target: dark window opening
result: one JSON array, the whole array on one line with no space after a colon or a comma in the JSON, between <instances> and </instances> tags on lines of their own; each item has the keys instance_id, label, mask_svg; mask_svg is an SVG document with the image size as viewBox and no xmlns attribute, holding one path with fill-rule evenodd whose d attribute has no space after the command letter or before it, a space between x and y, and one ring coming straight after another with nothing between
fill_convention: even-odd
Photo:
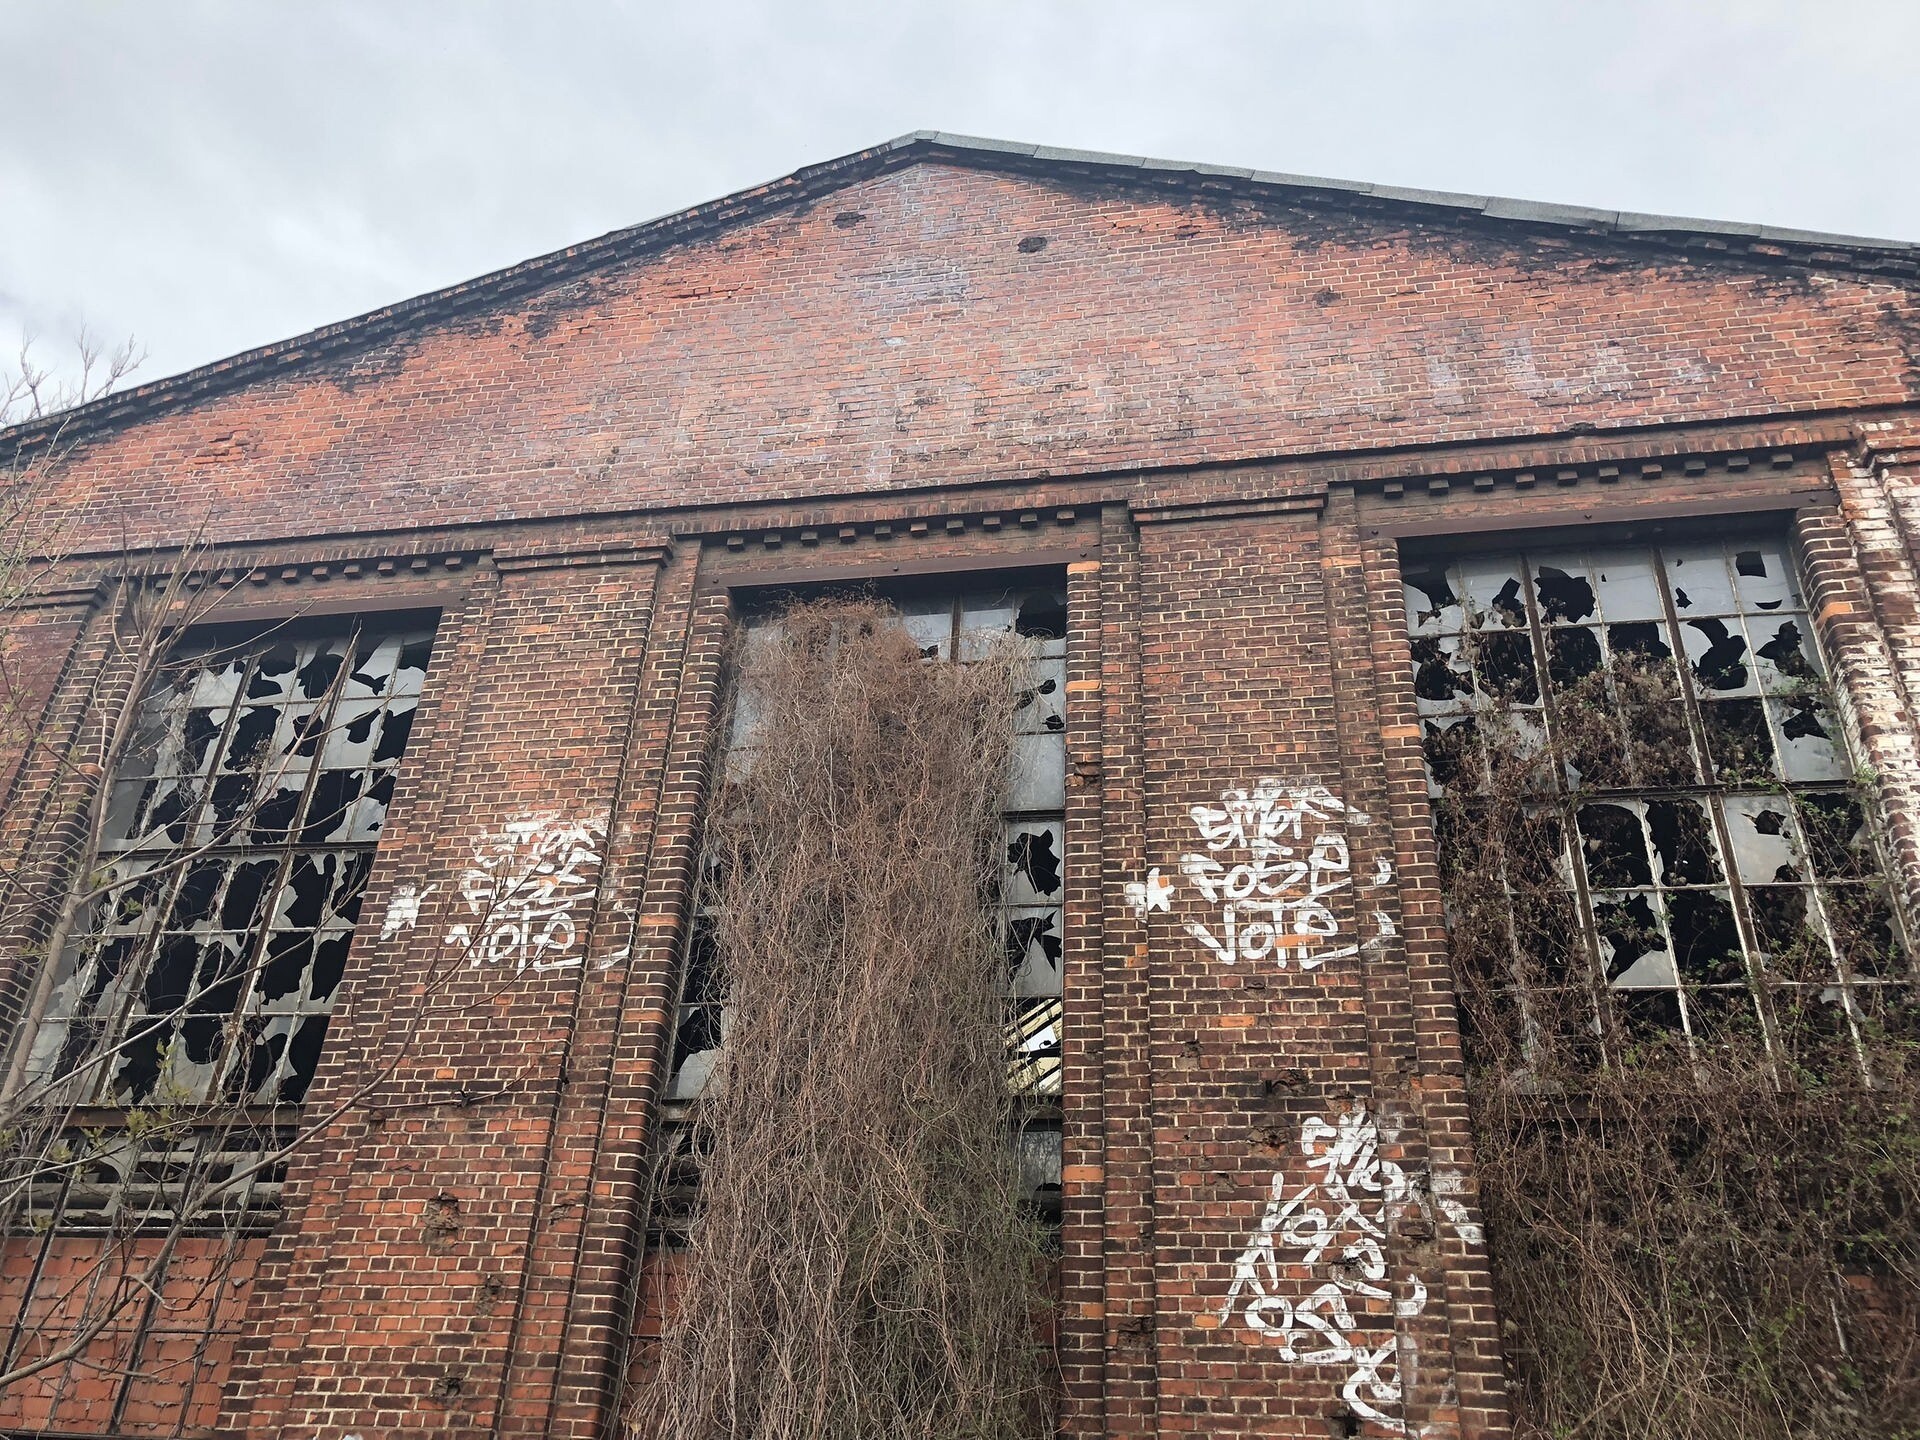
<instances>
[{"instance_id":1,"label":"dark window opening","mask_svg":"<svg viewBox=\"0 0 1920 1440\"><path fill-rule=\"evenodd\" d=\"M1504 973L1471 977L1522 1033L1586 1033L1598 1049L1676 1035L1695 1055L1735 1033L1759 1035L1770 1053L1787 1059L1810 1014L1821 1018L1820 1034L1855 1041L1910 1002L1911 964L1791 558L1783 538L1767 538L1407 561L1405 579L1415 690L1444 853L1450 832L1499 809L1492 794L1519 757L1533 795L1519 808L1507 864L1537 864L1542 874L1485 877L1508 896Z\"/></svg>"},{"instance_id":2,"label":"dark window opening","mask_svg":"<svg viewBox=\"0 0 1920 1440\"><path fill-rule=\"evenodd\" d=\"M88 1125L64 1142L77 1159L63 1180L42 1185L26 1206L37 1222L70 1229L172 1221L171 1206L184 1187L272 1150L313 1080L366 884L421 694L434 634L431 625L352 624L325 632L203 633L178 646L139 705L134 731L114 767L100 852L85 883L96 897L79 908L58 957L23 1060L24 1093L50 1111L84 1112ZM280 1176L271 1168L224 1193L220 1206L246 1211L272 1208Z\"/></svg>"}]
</instances>

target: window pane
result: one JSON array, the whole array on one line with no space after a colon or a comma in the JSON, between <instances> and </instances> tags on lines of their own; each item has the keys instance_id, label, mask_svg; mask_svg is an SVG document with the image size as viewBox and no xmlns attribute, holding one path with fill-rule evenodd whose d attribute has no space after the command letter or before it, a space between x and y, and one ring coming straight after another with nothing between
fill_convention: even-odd
<instances>
[{"instance_id":1,"label":"window pane","mask_svg":"<svg viewBox=\"0 0 1920 1440\"><path fill-rule=\"evenodd\" d=\"M1459 961L1474 971L1462 984L1495 988L1462 996L1469 1025L1515 1026L1509 1037L1468 1036L1475 1053L1502 1054L1551 1042L1583 1051L1566 1021L1593 961L1622 1044L1669 1036L1681 1044L1774 1043L1759 1026L1768 990L1781 987L1796 1043L1850 1036L1850 987L1904 986L1912 977L1900 914L1884 900L1883 869L1839 725L1787 543L1775 536L1654 547L1622 545L1409 564L1406 589L1414 684ZM1516 799L1571 817L1578 871L1550 879L1515 835L1487 849L1478 828L1495 821L1510 828ZM1484 912L1489 878L1510 898L1498 926ZM1449 616L1457 610L1476 628L1470 639ZM1552 764L1532 763L1550 745Z\"/></svg>"},{"instance_id":2,"label":"window pane","mask_svg":"<svg viewBox=\"0 0 1920 1440\"><path fill-rule=\"evenodd\" d=\"M1541 620L1548 625L1576 624L1598 618L1598 605L1596 591L1583 555L1557 554L1538 557L1533 564L1535 598Z\"/></svg>"},{"instance_id":3,"label":"window pane","mask_svg":"<svg viewBox=\"0 0 1920 1440\"><path fill-rule=\"evenodd\" d=\"M29 1078L70 1103L193 1109L223 1100L297 1103L311 1080L351 940L380 825L411 727L431 636L427 630L387 631L350 625L333 634L189 642L177 651L138 710L138 728L114 769L105 842L110 858L96 873L102 895L76 918L28 1053ZM115 1210L114 1186L130 1183L111 1164L108 1144L94 1176L98 1214ZM152 1195L164 1199L172 1183L141 1171Z\"/></svg>"},{"instance_id":4,"label":"window pane","mask_svg":"<svg viewBox=\"0 0 1920 1440\"><path fill-rule=\"evenodd\" d=\"M1661 553L1668 579L1668 590L1676 613L1683 623L1691 618L1736 614L1735 597L1723 547L1717 543L1663 547Z\"/></svg>"},{"instance_id":5,"label":"window pane","mask_svg":"<svg viewBox=\"0 0 1920 1440\"><path fill-rule=\"evenodd\" d=\"M1057 732L1032 735L1015 735L1013 743L1013 771L1008 793L1008 809L1042 811L1063 809L1065 801L1065 736Z\"/></svg>"},{"instance_id":6,"label":"window pane","mask_svg":"<svg viewBox=\"0 0 1920 1440\"><path fill-rule=\"evenodd\" d=\"M1476 629L1524 629L1527 625L1525 590L1517 556L1466 559L1461 562L1457 570L1466 592L1472 626Z\"/></svg>"},{"instance_id":7,"label":"window pane","mask_svg":"<svg viewBox=\"0 0 1920 1440\"><path fill-rule=\"evenodd\" d=\"M1608 623L1662 621L1665 615L1652 552L1629 550L1597 553L1591 568L1601 616Z\"/></svg>"},{"instance_id":8,"label":"window pane","mask_svg":"<svg viewBox=\"0 0 1920 1440\"><path fill-rule=\"evenodd\" d=\"M1764 613L1801 608L1803 604L1796 570L1789 558L1785 544L1776 540L1743 541L1731 547L1735 582L1743 611Z\"/></svg>"},{"instance_id":9,"label":"window pane","mask_svg":"<svg viewBox=\"0 0 1920 1440\"><path fill-rule=\"evenodd\" d=\"M1405 602L1410 636L1419 637L1457 634L1465 628L1465 609L1454 579L1445 566L1435 564L1423 567L1408 567L1403 576Z\"/></svg>"},{"instance_id":10,"label":"window pane","mask_svg":"<svg viewBox=\"0 0 1920 1440\"><path fill-rule=\"evenodd\" d=\"M897 603L903 623L930 662L978 660L1004 637L1020 637L1032 657L1015 697L1013 756L1005 802L997 922L1006 960L1010 1081L1025 1096L1055 1095L1059 1088L1063 939L1065 763L1065 591L1057 585L1039 584L916 597ZM712 916L696 919L689 944L667 1101L679 1107L696 1099L710 1082L725 1045L728 1011L716 980ZM758 722L759 707L749 685L742 685L735 699L735 721L724 763L726 775L739 776ZM778 617L749 622L749 638L778 634ZM1058 1190L1056 1131L1050 1184Z\"/></svg>"}]
</instances>

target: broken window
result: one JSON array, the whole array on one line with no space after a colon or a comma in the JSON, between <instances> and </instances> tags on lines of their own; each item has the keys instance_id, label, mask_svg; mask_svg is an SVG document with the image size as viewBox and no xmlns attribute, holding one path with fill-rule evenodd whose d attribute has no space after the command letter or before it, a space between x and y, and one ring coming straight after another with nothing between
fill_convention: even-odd
<instances>
[{"instance_id":1,"label":"broken window","mask_svg":"<svg viewBox=\"0 0 1920 1440\"><path fill-rule=\"evenodd\" d=\"M1522 1031L1565 1023L1605 1046L1676 1034L1693 1050L1753 1034L1776 1056L1800 1056L1805 1041L1861 1036L1911 1007L1910 958L1785 539L1772 536L1406 561L1406 601L1416 694L1443 852L1469 855L1476 825L1504 826L1497 882L1505 894L1503 973L1475 976ZM1448 895L1457 934L1476 919L1461 912L1468 876Z\"/></svg>"},{"instance_id":2,"label":"broken window","mask_svg":"<svg viewBox=\"0 0 1920 1440\"><path fill-rule=\"evenodd\" d=\"M1025 586L901 598L895 606L928 663L967 662L984 657L997 637L1011 633L1027 638L1032 649L1025 679L1017 694L1012 772L1003 806L1003 865L996 903L1007 960L1010 1083L1025 1102L1020 1148L1029 1188L1044 1211L1058 1212L1061 1157L1058 1103L1061 1089L1064 878L1066 596L1059 586ZM686 942L682 994L663 1118L684 1135L689 1108L706 1086L727 1037L727 1010L716 979L713 916L697 904ZM752 762L757 709L754 696L744 687L736 694L721 774L738 775ZM744 642L750 651L755 634L779 623L776 617L748 617Z\"/></svg>"},{"instance_id":3,"label":"broken window","mask_svg":"<svg viewBox=\"0 0 1920 1440\"><path fill-rule=\"evenodd\" d=\"M314 1076L373 859L416 713L432 641L432 628L351 624L331 631L202 634L179 646L139 705L134 732L114 768L100 854L50 979L24 1062L24 1083L46 1106L127 1118L126 1129L84 1142L89 1161L64 1188L53 1220L69 1228L163 1212L176 1185L168 1176L236 1165L235 1152L271 1147L273 1108L301 1103ZM149 1153L131 1116L159 1112L226 1116L207 1128L202 1155L176 1124L152 1132L163 1153ZM265 1174L238 1192L241 1204L270 1202L277 1181ZM236 1138L233 1115L265 1110L253 1139Z\"/></svg>"}]
</instances>

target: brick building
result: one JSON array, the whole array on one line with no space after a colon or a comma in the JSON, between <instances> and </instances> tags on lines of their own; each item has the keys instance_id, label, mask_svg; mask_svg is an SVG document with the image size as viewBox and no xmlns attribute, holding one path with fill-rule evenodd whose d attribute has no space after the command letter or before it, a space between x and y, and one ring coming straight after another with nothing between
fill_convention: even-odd
<instances>
[{"instance_id":1,"label":"brick building","mask_svg":"<svg viewBox=\"0 0 1920 1440\"><path fill-rule=\"evenodd\" d=\"M1019 895L1041 1100L1028 1158L1060 1216L1058 1339L1068 1434L1509 1434L1424 767L1490 681L1458 645L1470 629L1516 635L1530 705L1552 709L1535 672L1636 645L1688 662L1681 716L1706 769L1622 783L1657 860L1638 878L1585 873L1570 920L1609 957L1605 1002L1696 1040L1714 997L1739 1005L1778 906L1847 904L1847 876L1746 873L1758 794L1866 806L1895 898L1890 934L1920 891L1919 250L1905 244L1491 200L922 134L92 404L60 430L62 550L8 614L7 687L34 733L11 738L0 851L43 886L89 797L111 787L102 859L137 868L176 774L213 770L330 705L349 740L280 777L299 819L225 847L197 931L285 973L247 1002L262 1151L292 1113L336 1119L249 1190L245 1227L179 1236L161 1282L85 1350L0 1392L0 1424L29 1434L606 1435L650 1303L642 1160L718 1031L687 986L690 880L730 617L767 592L873 581L956 648L972 626L1038 635L1058 703L1027 728L1030 771L1011 820L1061 861ZM212 605L185 645L225 645L191 680L205 734L163 734L141 770L63 763L116 666L111 595L184 554ZM122 941L147 977L176 962L145 920L104 917L53 966L13 943L2 978L15 1087L49 1075L154 999L98 959ZM46 1308L121 1217L165 1202L166 1178L134 1161L66 1187L4 1245L8 1365L33 1354ZM96 1131L161 1098L186 1111L222 1082L211 1013L131 1049L83 1098ZM1686 794L1728 858L1697 891L1665 853L1651 791ZM1870 1016L1904 1001L1905 962L1868 975L1837 957L1835 1014ZM1637 963L1609 938L1604 887L1644 897L1668 960ZM495 905L509 866L543 876L540 905ZM1686 969L1712 931L1726 961L1717 992ZM1789 679L1827 674L1833 711L1813 714ZM1288 1218L1331 1208L1332 1249Z\"/></svg>"}]
</instances>

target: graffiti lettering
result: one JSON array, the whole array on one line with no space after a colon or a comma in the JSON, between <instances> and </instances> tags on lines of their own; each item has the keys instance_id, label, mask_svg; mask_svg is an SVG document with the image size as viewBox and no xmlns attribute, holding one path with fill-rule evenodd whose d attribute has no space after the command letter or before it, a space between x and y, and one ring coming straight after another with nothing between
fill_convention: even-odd
<instances>
[{"instance_id":1,"label":"graffiti lettering","mask_svg":"<svg viewBox=\"0 0 1920 1440\"><path fill-rule=\"evenodd\" d=\"M1188 811L1203 847L1179 856L1179 874L1214 911L1205 918L1184 921L1183 930L1224 964L1261 961L1308 970L1379 947L1397 933L1391 917L1380 908L1366 911L1369 934L1365 940L1343 939L1336 897L1355 886L1347 828L1367 825L1370 819L1320 786L1291 786L1271 777L1260 779L1251 790L1229 789L1216 805L1195 805ZM1124 898L1137 919L1145 921L1153 910L1169 911L1177 885L1156 869L1124 887ZM1373 877L1358 888L1369 891L1391 884L1392 866L1384 857L1376 859Z\"/></svg>"},{"instance_id":2,"label":"graffiti lettering","mask_svg":"<svg viewBox=\"0 0 1920 1440\"><path fill-rule=\"evenodd\" d=\"M517 820L476 842L473 863L460 875L459 888L473 921L452 926L446 943L468 946L472 966L511 963L515 969L539 972L581 966L582 957L577 948L581 930L597 890L605 823L543 814Z\"/></svg>"},{"instance_id":3,"label":"graffiti lettering","mask_svg":"<svg viewBox=\"0 0 1920 1440\"><path fill-rule=\"evenodd\" d=\"M423 889L411 883L402 883L395 886L381 926L380 939L387 942L405 931L413 930L417 924L422 902L437 887L431 883Z\"/></svg>"},{"instance_id":4,"label":"graffiti lettering","mask_svg":"<svg viewBox=\"0 0 1920 1440\"><path fill-rule=\"evenodd\" d=\"M1234 1265L1234 1278L1217 1315L1223 1325L1238 1317L1250 1331L1274 1339L1279 1356L1290 1364L1346 1366L1342 1395L1354 1414L1396 1430L1405 1428L1393 1412L1401 1403L1402 1389L1391 1315L1409 1319L1424 1308L1428 1292L1411 1273L1398 1302L1389 1288L1385 1249L1391 1212L1412 1197L1403 1168L1379 1153L1383 1133L1362 1107L1332 1120L1312 1117L1302 1127L1298 1146L1313 1177L1295 1191L1284 1173L1274 1174L1267 1208ZM1287 1295L1289 1272L1321 1267L1327 1278L1303 1296ZM1371 1329L1378 1344L1360 1334Z\"/></svg>"}]
</instances>

